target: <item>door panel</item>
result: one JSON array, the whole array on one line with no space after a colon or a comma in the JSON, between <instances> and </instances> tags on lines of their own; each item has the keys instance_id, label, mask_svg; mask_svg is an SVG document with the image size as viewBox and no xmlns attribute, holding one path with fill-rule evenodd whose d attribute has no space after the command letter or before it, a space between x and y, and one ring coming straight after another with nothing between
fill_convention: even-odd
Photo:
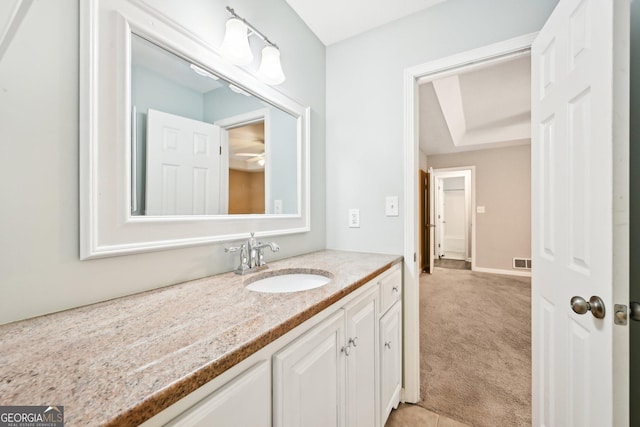
<instances>
[{"instance_id":1,"label":"door panel","mask_svg":"<svg viewBox=\"0 0 640 427\"><path fill-rule=\"evenodd\" d=\"M274 356L274 425L285 427L320 427L343 426L345 422L343 405L344 393L344 362L341 355L344 339L344 311L340 310L335 314L327 319Z\"/></svg>"},{"instance_id":2,"label":"door panel","mask_svg":"<svg viewBox=\"0 0 640 427\"><path fill-rule=\"evenodd\" d=\"M628 1L561 0L532 46L532 219L533 271L532 288L533 426L628 426L628 326L615 326L613 320L613 304L628 304L628 81L629 7ZM571 309L570 300L575 295L588 300L594 295L601 297L606 307L605 318L597 319L589 311L581 315Z\"/></svg>"},{"instance_id":3,"label":"door panel","mask_svg":"<svg viewBox=\"0 0 640 427\"><path fill-rule=\"evenodd\" d=\"M214 125L150 109L147 115L147 132L146 211L146 215L204 215L219 214L220 174L220 128Z\"/></svg>"},{"instance_id":4,"label":"door panel","mask_svg":"<svg viewBox=\"0 0 640 427\"><path fill-rule=\"evenodd\" d=\"M349 348L349 354L346 359L347 363L347 384L346 388L347 398L347 425L351 427L368 427L376 425L376 409L378 405L376 392L379 379L376 373L377 334L377 325L378 318L376 309L379 291L377 285L364 296L345 308L347 323L347 336L346 341Z\"/></svg>"}]
</instances>

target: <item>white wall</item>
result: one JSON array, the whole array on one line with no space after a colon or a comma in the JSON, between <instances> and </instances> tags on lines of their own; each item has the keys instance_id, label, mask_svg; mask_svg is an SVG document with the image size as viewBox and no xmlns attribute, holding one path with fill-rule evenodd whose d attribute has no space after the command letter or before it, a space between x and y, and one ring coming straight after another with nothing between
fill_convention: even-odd
<instances>
[{"instance_id":1,"label":"white wall","mask_svg":"<svg viewBox=\"0 0 640 427\"><path fill-rule=\"evenodd\" d=\"M78 177L78 136L79 1L84 0L35 1L0 63L0 159L4 160L0 178L0 324L96 302L230 270L236 267L237 257L224 253L222 244L79 262ZM153 4L177 9L169 15L182 22L189 22L190 28L215 45L221 44L227 14L225 7L227 3L279 45L287 81L278 89L302 103L311 106L311 233L275 238L282 248L278 254L267 254L267 261L325 248L325 48L283 0L252 1L192 0L187 3L167 0L156 0ZM255 60L248 68L256 69L259 58ZM257 54L260 45L252 40Z\"/></svg>"},{"instance_id":2,"label":"white wall","mask_svg":"<svg viewBox=\"0 0 640 427\"><path fill-rule=\"evenodd\" d=\"M486 213L477 213L475 229L476 241L475 267L503 270L513 270L512 257L531 258L531 148L529 144L510 147L428 156L428 166L437 169L456 167L475 166L476 206L483 206ZM473 206L472 211L477 208Z\"/></svg>"},{"instance_id":3,"label":"white wall","mask_svg":"<svg viewBox=\"0 0 640 427\"><path fill-rule=\"evenodd\" d=\"M404 190L403 185L403 71L409 67L539 30L557 3L557 0L450 0L421 12L328 47L327 52L327 247L378 252L403 253ZM384 216L384 200L387 195L400 195L400 217L388 217ZM360 208L360 228L347 228L348 208Z\"/></svg>"}]
</instances>

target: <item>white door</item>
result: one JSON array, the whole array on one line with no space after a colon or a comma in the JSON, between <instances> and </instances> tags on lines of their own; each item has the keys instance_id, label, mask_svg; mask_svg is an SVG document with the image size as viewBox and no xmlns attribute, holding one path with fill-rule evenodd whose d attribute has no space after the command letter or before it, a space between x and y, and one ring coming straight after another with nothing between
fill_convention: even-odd
<instances>
[{"instance_id":1,"label":"white door","mask_svg":"<svg viewBox=\"0 0 640 427\"><path fill-rule=\"evenodd\" d=\"M146 207L145 211L147 215L210 215L219 213L220 185L220 128L214 125L150 109L147 115L146 178Z\"/></svg>"},{"instance_id":2,"label":"white door","mask_svg":"<svg viewBox=\"0 0 640 427\"><path fill-rule=\"evenodd\" d=\"M533 273L532 290L533 426L623 427L628 425L629 395L628 326L614 325L614 304L628 304L628 202L629 0L561 0L532 46L532 198ZM593 296L601 297L606 308L604 318L598 319L589 311L581 315L573 312L570 301L576 295L588 300Z\"/></svg>"},{"instance_id":3,"label":"white door","mask_svg":"<svg viewBox=\"0 0 640 427\"><path fill-rule=\"evenodd\" d=\"M446 222L444 212L444 182L443 178L436 178L435 199L435 206L436 230L435 253L438 258L445 256L444 247L445 226Z\"/></svg>"},{"instance_id":4,"label":"white door","mask_svg":"<svg viewBox=\"0 0 640 427\"><path fill-rule=\"evenodd\" d=\"M463 184L463 189L444 189L443 194L443 240L442 242L444 257L450 259L462 260L466 259L465 253L466 243L465 235L466 231L466 225L465 192ZM460 180L464 183L464 177L457 178L447 178L447 180ZM444 181L445 186L447 181Z\"/></svg>"}]
</instances>

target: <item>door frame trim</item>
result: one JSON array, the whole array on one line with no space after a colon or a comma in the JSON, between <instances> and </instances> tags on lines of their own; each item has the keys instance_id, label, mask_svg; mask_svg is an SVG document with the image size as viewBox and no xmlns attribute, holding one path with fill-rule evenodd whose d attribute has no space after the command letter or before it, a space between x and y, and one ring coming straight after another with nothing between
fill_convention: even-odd
<instances>
[{"instance_id":1,"label":"door frame trim","mask_svg":"<svg viewBox=\"0 0 640 427\"><path fill-rule=\"evenodd\" d=\"M436 76L441 77L458 72L463 69L503 60L530 50L532 44L538 32L517 37L418 65L406 68L403 74L404 124L403 138L404 144L404 210L406 214L404 225L404 354L403 391L401 397L402 401L415 403L420 400L419 294L419 268L416 254L419 247L418 235L419 225L419 193L420 189L418 178L419 163L417 105L418 98L417 91L418 80L427 76L432 79Z\"/></svg>"}]
</instances>

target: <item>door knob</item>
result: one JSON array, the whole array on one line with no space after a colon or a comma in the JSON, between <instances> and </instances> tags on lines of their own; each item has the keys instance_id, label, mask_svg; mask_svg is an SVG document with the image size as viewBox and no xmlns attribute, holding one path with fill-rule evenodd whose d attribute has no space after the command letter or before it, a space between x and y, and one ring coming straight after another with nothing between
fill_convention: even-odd
<instances>
[{"instance_id":1,"label":"door knob","mask_svg":"<svg viewBox=\"0 0 640 427\"><path fill-rule=\"evenodd\" d=\"M630 317L631 319L636 321L640 321L640 302L635 301L631 301L633 302L630 302Z\"/></svg>"},{"instance_id":2,"label":"door knob","mask_svg":"<svg viewBox=\"0 0 640 427\"><path fill-rule=\"evenodd\" d=\"M584 298L577 296L571 297L571 307L574 312L578 314L584 314L590 310L594 317L601 319L605 317L605 307L604 303L600 297L596 296L592 296L588 302Z\"/></svg>"}]
</instances>

